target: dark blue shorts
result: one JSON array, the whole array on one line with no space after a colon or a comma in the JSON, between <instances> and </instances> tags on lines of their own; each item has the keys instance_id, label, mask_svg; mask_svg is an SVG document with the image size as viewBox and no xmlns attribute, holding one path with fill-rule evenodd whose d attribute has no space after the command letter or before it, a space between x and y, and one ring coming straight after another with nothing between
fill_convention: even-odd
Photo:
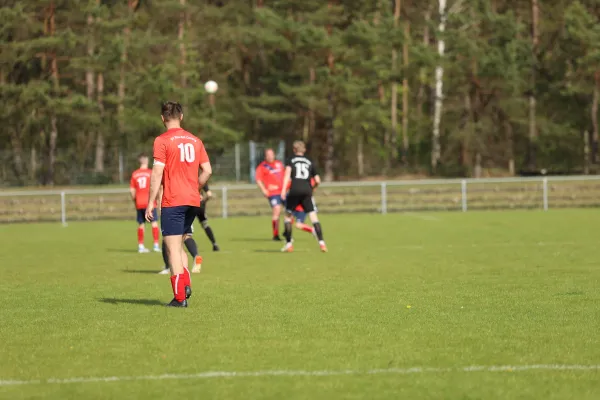
<instances>
[{"instance_id":1,"label":"dark blue shorts","mask_svg":"<svg viewBox=\"0 0 600 400\"><path fill-rule=\"evenodd\" d=\"M196 216L198 207L190 206L176 206L174 207L163 207L161 210L161 228L163 236L167 236L182 235L189 232Z\"/></svg>"},{"instance_id":2,"label":"dark blue shorts","mask_svg":"<svg viewBox=\"0 0 600 400\"><path fill-rule=\"evenodd\" d=\"M138 224L143 224L146 222L147 222L145 218L145 209L137 209L137 220ZM153 210L153 221L158 222L158 217L156 208L154 209Z\"/></svg>"},{"instance_id":3,"label":"dark blue shorts","mask_svg":"<svg viewBox=\"0 0 600 400\"><path fill-rule=\"evenodd\" d=\"M303 211L295 211L292 213L297 222L304 223L307 214Z\"/></svg>"},{"instance_id":4,"label":"dark blue shorts","mask_svg":"<svg viewBox=\"0 0 600 400\"><path fill-rule=\"evenodd\" d=\"M269 196L268 199L270 204L272 208L278 205L282 205L283 203L282 199L280 195L276 195L272 196Z\"/></svg>"}]
</instances>

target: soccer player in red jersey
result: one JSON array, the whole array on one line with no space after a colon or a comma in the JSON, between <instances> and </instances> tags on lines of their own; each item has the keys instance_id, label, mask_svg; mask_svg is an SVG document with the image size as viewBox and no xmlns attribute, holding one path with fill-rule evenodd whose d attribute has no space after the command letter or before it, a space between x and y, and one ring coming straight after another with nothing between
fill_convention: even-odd
<instances>
[{"instance_id":1,"label":"soccer player in red jersey","mask_svg":"<svg viewBox=\"0 0 600 400\"><path fill-rule=\"evenodd\" d=\"M280 194L282 189L284 170L284 166L282 162L275 159L275 155L273 149L267 149L265 152L265 160L258 165L256 169L256 181L264 196L268 199L272 209L272 220L273 240L280 241L279 232L279 221L283 202Z\"/></svg>"},{"instance_id":2,"label":"soccer player in red jersey","mask_svg":"<svg viewBox=\"0 0 600 400\"><path fill-rule=\"evenodd\" d=\"M154 163L152 171L149 202L145 213L147 221L153 221L154 201L155 203L162 183L163 191L161 206L161 226L164 240L168 253L171 270L171 282L174 298L168 305L172 307L187 307L187 300L191 295L191 279L190 272L187 267L187 258L183 246L184 234L189 231L201 204L201 197L199 188L204 186L212 174L211 165L203 143L199 138L181 128L181 122L183 118L182 106L175 102L167 102L162 105L161 117L167 131L154 140Z\"/></svg>"},{"instance_id":3,"label":"soccer player in red jersey","mask_svg":"<svg viewBox=\"0 0 600 400\"><path fill-rule=\"evenodd\" d=\"M149 159L147 155L143 153L139 155L140 168L133 172L130 182L130 190L132 201L134 202L137 212L137 216L138 228L137 232L138 240L138 253L146 253L150 251L144 245L145 221L145 210L148 204L150 185L151 170L148 167L149 163ZM159 231L156 210L154 210L153 219L151 223L154 243L153 250L160 253L159 240Z\"/></svg>"}]
</instances>

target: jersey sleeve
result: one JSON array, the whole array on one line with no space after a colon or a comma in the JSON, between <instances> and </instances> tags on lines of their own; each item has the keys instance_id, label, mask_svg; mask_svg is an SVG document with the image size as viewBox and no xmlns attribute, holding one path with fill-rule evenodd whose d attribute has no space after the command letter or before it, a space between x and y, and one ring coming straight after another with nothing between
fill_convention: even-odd
<instances>
[{"instance_id":1,"label":"jersey sleeve","mask_svg":"<svg viewBox=\"0 0 600 400\"><path fill-rule=\"evenodd\" d=\"M136 182L134 178L134 177L133 173L130 180L130 188L136 189Z\"/></svg>"},{"instance_id":2,"label":"jersey sleeve","mask_svg":"<svg viewBox=\"0 0 600 400\"><path fill-rule=\"evenodd\" d=\"M311 162L310 174L311 178L316 176L318 173L317 169L314 163L315 162Z\"/></svg>"},{"instance_id":3,"label":"jersey sleeve","mask_svg":"<svg viewBox=\"0 0 600 400\"><path fill-rule=\"evenodd\" d=\"M167 156L166 145L162 139L160 138L162 137L157 137L154 142L153 152L154 164L159 165L166 165L166 160Z\"/></svg>"},{"instance_id":4,"label":"jersey sleeve","mask_svg":"<svg viewBox=\"0 0 600 400\"><path fill-rule=\"evenodd\" d=\"M285 163L285 167L292 167L292 158L288 158Z\"/></svg>"},{"instance_id":5,"label":"jersey sleeve","mask_svg":"<svg viewBox=\"0 0 600 400\"><path fill-rule=\"evenodd\" d=\"M263 172L262 163L258 165L255 171L255 179L257 182L262 181L263 181Z\"/></svg>"},{"instance_id":6,"label":"jersey sleeve","mask_svg":"<svg viewBox=\"0 0 600 400\"><path fill-rule=\"evenodd\" d=\"M199 164L207 163L210 162L209 158L204 145L202 141L201 140L199 147L199 155L198 153Z\"/></svg>"}]
</instances>

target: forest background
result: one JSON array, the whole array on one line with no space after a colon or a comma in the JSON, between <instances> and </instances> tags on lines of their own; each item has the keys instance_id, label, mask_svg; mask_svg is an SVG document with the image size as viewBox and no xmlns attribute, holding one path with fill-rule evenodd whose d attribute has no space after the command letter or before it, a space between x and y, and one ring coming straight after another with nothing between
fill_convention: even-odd
<instances>
[{"instance_id":1,"label":"forest background","mask_svg":"<svg viewBox=\"0 0 600 400\"><path fill-rule=\"evenodd\" d=\"M128 169L135 168L135 154L151 150L153 139L163 131L158 112L163 100L179 100L184 106L185 128L203 138L213 161L230 155L236 143L246 149L248 141L271 143L304 139L326 180L409 175L466 177L597 172L598 166L600 79L600 1L592 0L193 0L5 0L0 11L0 95L3 101L0 110L0 185L56 185L118 182L115 166L125 154ZM221 86L214 97L202 89L206 80L215 80Z\"/></svg>"}]
</instances>

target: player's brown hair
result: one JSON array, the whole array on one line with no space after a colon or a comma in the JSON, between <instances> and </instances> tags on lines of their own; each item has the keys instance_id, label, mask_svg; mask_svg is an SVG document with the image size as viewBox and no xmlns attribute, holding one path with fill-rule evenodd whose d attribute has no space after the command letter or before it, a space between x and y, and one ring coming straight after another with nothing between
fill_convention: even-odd
<instances>
[{"instance_id":1,"label":"player's brown hair","mask_svg":"<svg viewBox=\"0 0 600 400\"><path fill-rule=\"evenodd\" d=\"M149 157L147 153L143 152L142 152L138 155L138 159L140 159L144 157L147 158Z\"/></svg>"},{"instance_id":2,"label":"player's brown hair","mask_svg":"<svg viewBox=\"0 0 600 400\"><path fill-rule=\"evenodd\" d=\"M179 120L183 114L183 109L181 103L170 101L168 101L162 104L161 113L165 121L173 120L175 119Z\"/></svg>"},{"instance_id":3,"label":"player's brown hair","mask_svg":"<svg viewBox=\"0 0 600 400\"><path fill-rule=\"evenodd\" d=\"M305 153L306 151L306 147L304 142L300 140L296 140L298 141L294 141L293 145L293 149L294 153Z\"/></svg>"}]
</instances>

